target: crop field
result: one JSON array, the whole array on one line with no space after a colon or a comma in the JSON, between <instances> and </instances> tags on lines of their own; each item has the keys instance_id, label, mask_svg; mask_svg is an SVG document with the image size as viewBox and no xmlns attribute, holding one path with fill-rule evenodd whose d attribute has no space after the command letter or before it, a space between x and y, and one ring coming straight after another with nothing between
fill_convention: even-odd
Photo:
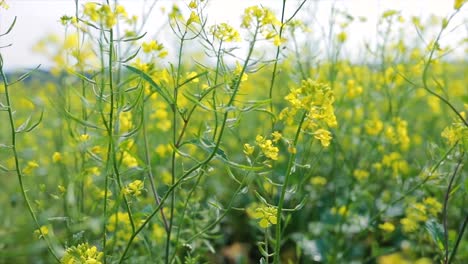
<instances>
[{"instance_id":1,"label":"crop field","mask_svg":"<svg viewBox=\"0 0 468 264\"><path fill-rule=\"evenodd\" d=\"M132 1L69 1L76 11L56 18L62 30L45 36L30 47L51 65L12 70L4 53L15 48L14 33L18 22L29 18L10 13L16 0L0 0L0 14L12 19L0 25L0 263L35 263L98 264L105 263L247 263L362 263L395 264L468 263L468 50L468 5L466 0L446 1L450 11L444 15L410 16L404 10L388 9L376 15L372 36L354 38L361 24L368 23L367 18L348 13L339 0L327 10L327 21L314 15L314 0L280 1L252 1L235 21L210 20L209 0L165 1L165 8L150 0L144 13L133 14L127 6ZM146 32L156 9L161 26L159 35Z\"/></svg>"}]
</instances>

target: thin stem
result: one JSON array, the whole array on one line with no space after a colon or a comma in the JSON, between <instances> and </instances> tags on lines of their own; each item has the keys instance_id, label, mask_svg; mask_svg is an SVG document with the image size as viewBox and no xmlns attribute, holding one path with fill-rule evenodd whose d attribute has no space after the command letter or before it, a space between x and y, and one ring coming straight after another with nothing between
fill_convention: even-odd
<instances>
[{"instance_id":1,"label":"thin stem","mask_svg":"<svg viewBox=\"0 0 468 264\"><path fill-rule=\"evenodd\" d=\"M145 159L148 172L148 176L150 183L151 188L157 207L160 203L160 199L157 190L155 186L153 172L152 173L151 159L150 155L148 138L147 133L145 113L143 108L142 116L143 114L143 123L142 127L143 131L143 136L145 152ZM169 228L166 217L163 210L161 210L161 215L166 231L167 232Z\"/></svg>"},{"instance_id":2,"label":"thin stem","mask_svg":"<svg viewBox=\"0 0 468 264\"><path fill-rule=\"evenodd\" d=\"M296 151L292 151L290 155L287 167L285 174L285 179L283 184L281 187L281 194L279 200L277 211L277 220L275 237L275 241L274 262L275 264L279 264L280 262L281 237L282 236L281 232L282 212L286 193L289 183L291 174L294 164L296 157ZM302 126L308 112L304 112L297 129L294 140L292 145L295 149L302 129Z\"/></svg>"},{"instance_id":3,"label":"thin stem","mask_svg":"<svg viewBox=\"0 0 468 264\"><path fill-rule=\"evenodd\" d=\"M462 238L463 238L463 236L468 224L468 215L467 213L463 222L459 233L453 249L449 259L447 263L450 264L454 259L459 246Z\"/></svg>"},{"instance_id":4,"label":"thin stem","mask_svg":"<svg viewBox=\"0 0 468 264\"><path fill-rule=\"evenodd\" d=\"M284 20L286 5L286 0L283 0L282 3L281 24L279 32L280 43L277 47L276 52L273 69L272 74L270 81L269 95L270 105L270 112L273 113L273 91L274 85L276 78L278 64L280 51L281 47L281 42L283 31L285 24L284 25ZM274 127L274 125L275 119L274 121L274 117L272 114L271 124L271 128L273 131Z\"/></svg>"},{"instance_id":5,"label":"thin stem","mask_svg":"<svg viewBox=\"0 0 468 264\"><path fill-rule=\"evenodd\" d=\"M134 231L127 244L120 258L119 263L123 262L135 238L144 228L151 220L155 215L162 207L164 203L168 198L181 183L190 175L209 163L215 156L218 151L223 137L227 122L228 118L229 111L225 111L221 125L219 135L211 152L205 159L186 171L167 191L163 197L161 198L161 202L138 228ZM248 54L243 66L242 70L239 76L239 80L241 80L253 53L259 30L258 25L255 30L254 36L252 41L250 42ZM228 108L232 106L238 93L240 86L240 82L236 82L233 88L233 91L230 99L226 107Z\"/></svg>"},{"instance_id":6,"label":"thin stem","mask_svg":"<svg viewBox=\"0 0 468 264\"><path fill-rule=\"evenodd\" d=\"M172 129L173 145L177 144L177 118L178 108L177 104L178 100L178 92L181 73L183 48L187 31L186 30L180 39L180 43L178 52L178 62L173 94L174 102L172 106L173 119L172 125ZM175 195L175 191L171 195L170 209L169 218L168 228L166 234L165 260L165 263L168 264L170 259L170 243L173 225L174 223L173 215L174 217ZM174 185L176 180L176 150L174 149L171 156L171 184ZM176 149L179 146L175 146Z\"/></svg>"},{"instance_id":7,"label":"thin stem","mask_svg":"<svg viewBox=\"0 0 468 264\"><path fill-rule=\"evenodd\" d=\"M53 250L51 243L47 237L42 231L37 217L33 209L28 196L25 189L23 181L23 174L20 168L19 155L17 149L17 135L13 113L10 95L9 90L9 84L3 68L3 57L0 53L0 75L1 75L4 87L6 102L6 107L9 119L9 123L11 136L11 147L14 157L15 171L17 175L20 187L21 193L26 204L28 210L33 220L37 227L41 237L43 237L46 242L49 253L50 252L57 262L60 262L60 260Z\"/></svg>"},{"instance_id":8,"label":"thin stem","mask_svg":"<svg viewBox=\"0 0 468 264\"><path fill-rule=\"evenodd\" d=\"M448 229L448 204L453 183L455 179L459 169L462 163L464 155L464 152L460 157L456 166L455 169L452 174L445 194L443 208L442 215L443 219L444 241L445 252L444 263L447 264L449 259L449 250Z\"/></svg>"}]
</instances>

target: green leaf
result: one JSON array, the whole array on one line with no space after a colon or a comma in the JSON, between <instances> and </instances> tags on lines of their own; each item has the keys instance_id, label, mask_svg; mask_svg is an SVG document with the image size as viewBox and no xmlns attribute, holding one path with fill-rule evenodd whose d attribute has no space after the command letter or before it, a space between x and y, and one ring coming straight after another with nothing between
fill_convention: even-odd
<instances>
[{"instance_id":1,"label":"green leaf","mask_svg":"<svg viewBox=\"0 0 468 264\"><path fill-rule=\"evenodd\" d=\"M151 76L139 69L129 65L123 65L129 70L137 74L142 78L149 83L151 87L155 89L163 98L168 104L173 105L174 105L174 100L170 97L172 96L168 95L166 91L162 89L159 85L155 83Z\"/></svg>"},{"instance_id":2,"label":"green leaf","mask_svg":"<svg viewBox=\"0 0 468 264\"><path fill-rule=\"evenodd\" d=\"M25 131L29 125L29 124L31 120L31 116L30 116L14 131L17 133L21 133Z\"/></svg>"},{"instance_id":3,"label":"green leaf","mask_svg":"<svg viewBox=\"0 0 468 264\"><path fill-rule=\"evenodd\" d=\"M11 25L9 27L5 33L1 34L0 33L0 37L4 36L10 33L12 29L13 29L15 24L17 20L17 17L15 16L13 21Z\"/></svg>"},{"instance_id":4,"label":"green leaf","mask_svg":"<svg viewBox=\"0 0 468 264\"><path fill-rule=\"evenodd\" d=\"M81 119L77 117L76 117L65 109L64 111L65 115L75 121L84 126L100 130L106 130L104 129L99 127L93 124Z\"/></svg>"},{"instance_id":5,"label":"green leaf","mask_svg":"<svg viewBox=\"0 0 468 264\"><path fill-rule=\"evenodd\" d=\"M430 219L425 223L425 227L428 232L435 243L438 247L441 252L445 252L444 237L443 226L434 219Z\"/></svg>"},{"instance_id":6,"label":"green leaf","mask_svg":"<svg viewBox=\"0 0 468 264\"><path fill-rule=\"evenodd\" d=\"M2 165L0 165L0 170L6 172L10 171L10 170Z\"/></svg>"},{"instance_id":7,"label":"green leaf","mask_svg":"<svg viewBox=\"0 0 468 264\"><path fill-rule=\"evenodd\" d=\"M145 33L144 33L141 35L133 37L125 38L117 41L129 42L138 40L144 37L147 33L146 31Z\"/></svg>"}]
</instances>

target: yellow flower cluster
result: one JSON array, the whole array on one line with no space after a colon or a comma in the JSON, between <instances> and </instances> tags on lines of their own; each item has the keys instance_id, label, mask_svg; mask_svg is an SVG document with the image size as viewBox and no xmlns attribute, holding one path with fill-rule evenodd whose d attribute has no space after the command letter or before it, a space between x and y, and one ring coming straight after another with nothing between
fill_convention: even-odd
<instances>
[{"instance_id":1,"label":"yellow flower cluster","mask_svg":"<svg viewBox=\"0 0 468 264\"><path fill-rule=\"evenodd\" d=\"M400 153L396 152L392 152L390 153L385 155L382 159L381 165L382 165L387 168L391 168L392 172L393 177L397 177L402 174L407 174L409 170L409 166L406 160L404 160Z\"/></svg>"},{"instance_id":2,"label":"yellow flower cluster","mask_svg":"<svg viewBox=\"0 0 468 264\"><path fill-rule=\"evenodd\" d=\"M125 112L121 112L119 115L119 120L120 130L123 132L128 132L133 126L132 117L132 113L129 111Z\"/></svg>"},{"instance_id":3,"label":"yellow flower cluster","mask_svg":"<svg viewBox=\"0 0 468 264\"><path fill-rule=\"evenodd\" d=\"M242 18L242 22L241 26L244 28L251 28L253 24L254 25L257 26L261 28L268 25L280 25L280 21L276 18L273 12L269 9L265 7L257 6L253 6L245 8Z\"/></svg>"},{"instance_id":4,"label":"yellow flower cluster","mask_svg":"<svg viewBox=\"0 0 468 264\"><path fill-rule=\"evenodd\" d=\"M131 237L132 233L131 225L129 216L127 212L117 212L109 217L108 222L108 224L106 228L108 232L115 232L114 235L115 242L118 244L125 243Z\"/></svg>"},{"instance_id":5,"label":"yellow flower cluster","mask_svg":"<svg viewBox=\"0 0 468 264\"><path fill-rule=\"evenodd\" d=\"M376 118L372 119L365 122L365 129L366 133L372 136L376 136L377 135L383 130L384 126L383 122L380 120Z\"/></svg>"},{"instance_id":6,"label":"yellow flower cluster","mask_svg":"<svg viewBox=\"0 0 468 264\"><path fill-rule=\"evenodd\" d=\"M315 176L310 179L310 183L315 186L323 186L327 184L327 179L325 177L319 176Z\"/></svg>"},{"instance_id":7,"label":"yellow flower cluster","mask_svg":"<svg viewBox=\"0 0 468 264\"><path fill-rule=\"evenodd\" d=\"M254 203L248 208L247 209L247 213L250 217L255 219L259 219L259 226L262 228L267 228L273 225L277 224L277 208L275 207L262 205L258 207L258 204Z\"/></svg>"},{"instance_id":8,"label":"yellow flower cluster","mask_svg":"<svg viewBox=\"0 0 468 264\"><path fill-rule=\"evenodd\" d=\"M86 263L87 264L102 264L101 260L103 256L103 253L99 251L96 246L91 246L87 243L83 243L76 246L74 246L66 249L65 253L61 260L61 263L66 264Z\"/></svg>"},{"instance_id":9,"label":"yellow flower cluster","mask_svg":"<svg viewBox=\"0 0 468 264\"><path fill-rule=\"evenodd\" d=\"M447 143L452 146L455 145L458 141L466 145L464 146L468 146L468 127L465 126L464 123L460 122L454 122L452 125L447 127L442 131L441 136L446 139ZM466 119L465 114L463 111L462 114L461 112L462 117Z\"/></svg>"},{"instance_id":10,"label":"yellow flower cluster","mask_svg":"<svg viewBox=\"0 0 468 264\"><path fill-rule=\"evenodd\" d=\"M122 163L129 168L139 167L138 166L138 160L128 152L126 151L124 151L122 155Z\"/></svg>"},{"instance_id":11,"label":"yellow flower cluster","mask_svg":"<svg viewBox=\"0 0 468 264\"><path fill-rule=\"evenodd\" d=\"M48 235L49 231L48 227L43 225L44 226L42 226L38 229L35 230L34 233L39 239L44 237L44 236Z\"/></svg>"},{"instance_id":12,"label":"yellow flower cluster","mask_svg":"<svg viewBox=\"0 0 468 264\"><path fill-rule=\"evenodd\" d=\"M303 130L314 135L315 138L319 139L323 147L328 147L332 138L331 134L325 127L337 127L337 122L333 107L334 99L334 94L330 87L326 84L314 81L313 79L302 80L301 87L292 89L289 94L284 98L289 102L289 106L282 110L279 116L280 120L285 120L286 124L291 125L294 123L294 118L298 112L306 111L306 116L303 125Z\"/></svg>"},{"instance_id":13,"label":"yellow flower cluster","mask_svg":"<svg viewBox=\"0 0 468 264\"><path fill-rule=\"evenodd\" d=\"M0 8L8 9L9 7L9 6L6 2L5 0L1 0L0 3Z\"/></svg>"},{"instance_id":14,"label":"yellow flower cluster","mask_svg":"<svg viewBox=\"0 0 468 264\"><path fill-rule=\"evenodd\" d=\"M241 40L239 32L234 28L228 24L226 23L220 23L222 24L218 24L211 26L210 31L211 34L217 39L224 42L238 42Z\"/></svg>"},{"instance_id":15,"label":"yellow flower cluster","mask_svg":"<svg viewBox=\"0 0 468 264\"><path fill-rule=\"evenodd\" d=\"M140 180L135 180L127 185L123 190L123 192L127 195L137 196L141 195L141 191L142 191L144 187L144 183Z\"/></svg>"},{"instance_id":16,"label":"yellow flower cluster","mask_svg":"<svg viewBox=\"0 0 468 264\"><path fill-rule=\"evenodd\" d=\"M167 50L165 50L163 45L154 40L150 40L152 41L142 43L142 49L144 53L150 53L155 52L159 53L158 56L159 58L163 58L167 56L168 54Z\"/></svg>"},{"instance_id":17,"label":"yellow flower cluster","mask_svg":"<svg viewBox=\"0 0 468 264\"><path fill-rule=\"evenodd\" d=\"M378 228L388 233L390 233L394 231L395 229L395 225L393 223L389 222L384 222L386 223L381 224L377 227L380 227Z\"/></svg>"},{"instance_id":18,"label":"yellow flower cluster","mask_svg":"<svg viewBox=\"0 0 468 264\"><path fill-rule=\"evenodd\" d=\"M360 169L357 169L353 171L353 175L358 181L362 181L366 180L369 177L370 173L368 171Z\"/></svg>"},{"instance_id":19,"label":"yellow flower cluster","mask_svg":"<svg viewBox=\"0 0 468 264\"><path fill-rule=\"evenodd\" d=\"M453 5L454 9L458 10L468 1L466 0L455 0Z\"/></svg>"},{"instance_id":20,"label":"yellow flower cluster","mask_svg":"<svg viewBox=\"0 0 468 264\"><path fill-rule=\"evenodd\" d=\"M29 161L26 166L22 171L24 175L25 174L28 175L32 173L35 169L39 167L39 164L35 161Z\"/></svg>"},{"instance_id":21,"label":"yellow flower cluster","mask_svg":"<svg viewBox=\"0 0 468 264\"><path fill-rule=\"evenodd\" d=\"M93 22L99 22L103 24L107 28L111 28L117 24L118 18L127 18L128 15L125 9L122 5L116 5L113 11L111 6L106 4L99 5L93 2L89 2L84 5L84 9L83 13Z\"/></svg>"},{"instance_id":22,"label":"yellow flower cluster","mask_svg":"<svg viewBox=\"0 0 468 264\"><path fill-rule=\"evenodd\" d=\"M406 121L400 118L394 118L393 122L395 126L388 126L385 131L384 133L387 139L394 145L399 145L402 150L407 150L409 147L410 143L410 139L408 135L407 126L408 126Z\"/></svg>"},{"instance_id":23,"label":"yellow flower cluster","mask_svg":"<svg viewBox=\"0 0 468 264\"><path fill-rule=\"evenodd\" d=\"M272 160L278 160L279 153L279 149L272 143L274 143L278 142L282 135L278 136L272 138L274 139L267 139L262 136L258 135L257 135L256 139L256 143L259 147L264 155L268 158ZM247 146L244 146L244 151L246 151L245 147ZM249 149L248 147L247 150Z\"/></svg>"},{"instance_id":24,"label":"yellow flower cluster","mask_svg":"<svg viewBox=\"0 0 468 264\"><path fill-rule=\"evenodd\" d=\"M377 263L380 264L432 264L433 262L428 258L420 258L416 260L411 260L406 258L400 253L393 253L391 254L382 256L378 258Z\"/></svg>"},{"instance_id":25,"label":"yellow flower cluster","mask_svg":"<svg viewBox=\"0 0 468 264\"><path fill-rule=\"evenodd\" d=\"M401 219L400 222L402 226L403 232L410 233L415 231L419 229L420 224L426 221L431 217L436 217L438 213L442 212L442 204L438 202L435 198L431 197L426 197L421 204L421 202L414 203L410 207L406 208L405 213L406 217Z\"/></svg>"}]
</instances>

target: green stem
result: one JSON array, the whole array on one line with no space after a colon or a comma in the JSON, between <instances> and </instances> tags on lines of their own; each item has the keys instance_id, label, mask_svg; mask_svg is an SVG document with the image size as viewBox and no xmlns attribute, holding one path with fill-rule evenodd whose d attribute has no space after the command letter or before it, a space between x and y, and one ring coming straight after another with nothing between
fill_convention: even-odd
<instances>
[{"instance_id":1,"label":"green stem","mask_svg":"<svg viewBox=\"0 0 468 264\"><path fill-rule=\"evenodd\" d=\"M53 250L51 243L47 237L42 231L37 217L33 209L29 199L26 192L23 181L23 174L21 170L19 159L19 155L17 149L17 134L15 125L10 95L9 92L9 84L3 68L3 57L0 53L0 73L4 86L5 95L6 101L6 107L9 119L9 123L11 136L11 147L14 157L15 169L20 187L21 193L26 204L28 210L33 220L37 227L41 237L43 237L46 242L49 251L58 263L60 260Z\"/></svg>"},{"instance_id":2,"label":"green stem","mask_svg":"<svg viewBox=\"0 0 468 264\"><path fill-rule=\"evenodd\" d=\"M292 170L296 157L296 151L293 151L290 155L285 175L285 180L281 188L281 192L278 205L277 212L277 220L275 238L274 264L279 264L280 262L281 237L282 236L281 232L282 212L284 204L285 197L286 191L288 187ZM300 122L297 129L293 144L293 147L296 148L304 120L305 120L307 113L308 112L304 112Z\"/></svg>"},{"instance_id":3,"label":"green stem","mask_svg":"<svg viewBox=\"0 0 468 264\"><path fill-rule=\"evenodd\" d=\"M138 228L134 231L127 244L122 254L118 263L122 263L124 261L127 254L135 238L144 228L151 220L156 214L160 210L164 203L168 198L180 184L182 182L190 175L198 170L202 167L207 165L215 156L220 147L221 141L223 137L227 122L228 118L228 111L225 111L221 125L219 135L214 147L210 154L201 162L194 166L188 170L170 187L162 198L161 197L161 202ZM259 30L258 25L255 30L254 38L250 43L248 54L243 66L243 68L239 76L239 80L241 80L244 73L252 55L258 34ZM226 107L232 107L240 87L240 82L237 82L234 87L231 97Z\"/></svg>"}]
</instances>

